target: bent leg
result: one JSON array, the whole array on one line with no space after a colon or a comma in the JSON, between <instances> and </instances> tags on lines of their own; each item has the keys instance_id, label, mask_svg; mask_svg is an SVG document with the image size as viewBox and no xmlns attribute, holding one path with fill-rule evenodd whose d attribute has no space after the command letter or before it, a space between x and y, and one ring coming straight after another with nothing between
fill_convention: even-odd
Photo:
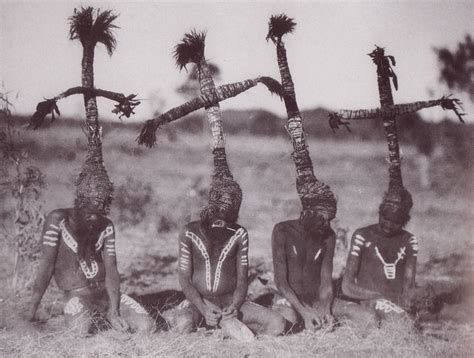
<instances>
[{"instance_id":1,"label":"bent leg","mask_svg":"<svg viewBox=\"0 0 474 358\"><path fill-rule=\"evenodd\" d=\"M192 303L185 299L181 304L176 307L163 312L162 316L166 321L169 327L169 330L182 334L194 332L202 321L203 317L198 310Z\"/></svg>"},{"instance_id":2,"label":"bent leg","mask_svg":"<svg viewBox=\"0 0 474 358\"><path fill-rule=\"evenodd\" d=\"M64 315L66 326L76 334L82 336L86 336L90 331L92 327L93 323L93 311L88 302L84 299L77 296L72 296L67 302L64 308Z\"/></svg>"},{"instance_id":3,"label":"bent leg","mask_svg":"<svg viewBox=\"0 0 474 358\"><path fill-rule=\"evenodd\" d=\"M411 318L409 314L402 308L394 303L388 300L384 299L374 300L369 302L370 307L373 307L377 316L381 320L379 321L404 322L402 321L410 322Z\"/></svg>"},{"instance_id":4,"label":"bent leg","mask_svg":"<svg viewBox=\"0 0 474 358\"><path fill-rule=\"evenodd\" d=\"M339 321L351 324L363 330L375 328L379 327L379 321L377 318L376 312L370 307L360 305L356 303L339 299L334 299L332 308L333 314Z\"/></svg>"},{"instance_id":5,"label":"bent leg","mask_svg":"<svg viewBox=\"0 0 474 358\"><path fill-rule=\"evenodd\" d=\"M273 336L277 336L283 334L287 325L286 319L279 313L273 310L249 301L245 301L240 309L240 320L250 328L255 334L264 334Z\"/></svg>"},{"instance_id":6,"label":"bent leg","mask_svg":"<svg viewBox=\"0 0 474 358\"><path fill-rule=\"evenodd\" d=\"M120 300L120 313L122 317L126 320L130 327L134 332L150 333L155 331L156 327L155 322L148 314L146 310L136 301L129 296L122 293Z\"/></svg>"}]
</instances>

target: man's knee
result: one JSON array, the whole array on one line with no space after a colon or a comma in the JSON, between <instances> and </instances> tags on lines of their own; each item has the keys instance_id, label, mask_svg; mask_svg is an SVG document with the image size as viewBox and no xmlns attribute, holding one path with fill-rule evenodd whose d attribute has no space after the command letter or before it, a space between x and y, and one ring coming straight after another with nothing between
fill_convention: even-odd
<instances>
[{"instance_id":1,"label":"man's knee","mask_svg":"<svg viewBox=\"0 0 474 358\"><path fill-rule=\"evenodd\" d=\"M146 315L140 315L142 316L136 318L133 323L134 324L131 324L135 332L142 333L153 333L156 329L156 325L155 320L153 320L150 316Z\"/></svg>"},{"instance_id":2,"label":"man's knee","mask_svg":"<svg viewBox=\"0 0 474 358\"><path fill-rule=\"evenodd\" d=\"M66 304L64 308L64 316L66 325L70 331L76 334L83 335L87 335L91 329L93 323L93 319L91 314L82 300L78 297L72 297Z\"/></svg>"},{"instance_id":3,"label":"man's knee","mask_svg":"<svg viewBox=\"0 0 474 358\"><path fill-rule=\"evenodd\" d=\"M264 333L271 336L278 336L284 334L288 327L287 327L290 322L287 321L282 315L277 312L273 311L269 316L267 325Z\"/></svg>"},{"instance_id":4,"label":"man's knee","mask_svg":"<svg viewBox=\"0 0 474 358\"><path fill-rule=\"evenodd\" d=\"M182 334L189 333L193 332L196 328L197 324L194 321L194 315L187 310L177 309L173 309L163 312L162 316L166 321L169 327L169 330Z\"/></svg>"}]
</instances>

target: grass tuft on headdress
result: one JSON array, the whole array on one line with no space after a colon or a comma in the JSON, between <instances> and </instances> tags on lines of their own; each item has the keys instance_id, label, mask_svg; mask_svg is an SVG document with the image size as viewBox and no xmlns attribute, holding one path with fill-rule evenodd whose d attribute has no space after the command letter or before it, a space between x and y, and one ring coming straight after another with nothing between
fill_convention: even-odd
<instances>
[{"instance_id":1,"label":"grass tuft on headdress","mask_svg":"<svg viewBox=\"0 0 474 358\"><path fill-rule=\"evenodd\" d=\"M272 15L268 23L269 27L269 31L266 37L267 42L270 39L276 44L280 42L283 35L290 33L292 33L296 25L294 19L288 17L284 14L277 15Z\"/></svg>"},{"instance_id":2,"label":"grass tuft on headdress","mask_svg":"<svg viewBox=\"0 0 474 358\"><path fill-rule=\"evenodd\" d=\"M377 70L380 70L382 75L387 77L392 78L393 83L395 90L398 90L398 81L397 76L391 66L395 66L396 62L394 56L389 55L385 55L385 49L376 45L375 46L375 50L368 54L372 59L372 60L377 66Z\"/></svg>"},{"instance_id":3,"label":"grass tuft on headdress","mask_svg":"<svg viewBox=\"0 0 474 358\"><path fill-rule=\"evenodd\" d=\"M258 81L264 85L265 85L272 95L274 94L278 95L282 100L284 96L284 89L282 85L276 80L270 77L264 76L263 76L258 79Z\"/></svg>"},{"instance_id":4,"label":"grass tuft on headdress","mask_svg":"<svg viewBox=\"0 0 474 358\"><path fill-rule=\"evenodd\" d=\"M30 129L36 129L40 127L44 123L45 117L49 114L51 114L51 122L55 120L55 112L59 117L60 112L55 99L48 99L44 101L39 103L36 108L36 111L30 119L28 127Z\"/></svg>"},{"instance_id":5,"label":"grass tuft on headdress","mask_svg":"<svg viewBox=\"0 0 474 358\"><path fill-rule=\"evenodd\" d=\"M459 99L455 98L449 98L453 95L451 94L447 96L443 96L441 99L441 107L445 110L452 110L457 116L461 123L465 123L461 116L466 116L466 113L459 112L464 110L462 106L462 102Z\"/></svg>"},{"instance_id":6,"label":"grass tuft on headdress","mask_svg":"<svg viewBox=\"0 0 474 358\"><path fill-rule=\"evenodd\" d=\"M183 38L181 42L176 46L174 51L173 56L179 69L181 70L186 67L187 64L192 63L198 64L204 56L205 41L206 35L206 31L199 32L193 29L190 33L186 33Z\"/></svg>"},{"instance_id":7,"label":"grass tuft on headdress","mask_svg":"<svg viewBox=\"0 0 474 358\"><path fill-rule=\"evenodd\" d=\"M151 119L146 121L144 126L142 128L139 135L136 140L137 140L138 144L143 145L144 145L149 148L151 148L155 146L156 142L156 131L158 127L155 120Z\"/></svg>"},{"instance_id":8,"label":"grass tuft on headdress","mask_svg":"<svg viewBox=\"0 0 474 358\"><path fill-rule=\"evenodd\" d=\"M70 26L69 37L72 40L79 39L83 45L101 43L105 46L108 53L111 57L116 47L117 43L113 30L114 29L119 27L112 23L117 19L118 15L114 14L111 10L100 11L100 9L96 10L92 7L83 8L82 6L80 10L75 9L74 14L69 19Z\"/></svg>"}]
</instances>

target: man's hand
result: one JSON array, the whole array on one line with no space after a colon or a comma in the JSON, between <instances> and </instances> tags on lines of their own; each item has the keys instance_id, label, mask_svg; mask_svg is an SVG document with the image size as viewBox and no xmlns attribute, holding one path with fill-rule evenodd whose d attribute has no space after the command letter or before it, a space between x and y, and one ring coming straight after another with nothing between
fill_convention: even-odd
<instances>
[{"instance_id":1,"label":"man's hand","mask_svg":"<svg viewBox=\"0 0 474 358\"><path fill-rule=\"evenodd\" d=\"M321 329L325 324L332 329L335 323L334 317L331 314L329 310L325 310L307 307L303 312L302 315L305 325L305 329L312 330L316 330Z\"/></svg>"},{"instance_id":2,"label":"man's hand","mask_svg":"<svg viewBox=\"0 0 474 358\"><path fill-rule=\"evenodd\" d=\"M238 314L238 309L234 306L236 305L232 304L222 310L222 320L228 320L226 319L236 318Z\"/></svg>"},{"instance_id":3,"label":"man's hand","mask_svg":"<svg viewBox=\"0 0 474 358\"><path fill-rule=\"evenodd\" d=\"M203 312L201 312L205 319L207 325L212 326L216 326L221 318L222 316L222 312L220 308L211 302L207 300L204 300L204 303Z\"/></svg>"},{"instance_id":4,"label":"man's hand","mask_svg":"<svg viewBox=\"0 0 474 358\"><path fill-rule=\"evenodd\" d=\"M108 311L107 314L107 318L113 329L114 329L120 332L127 332L130 328L128 324L125 319L124 319L119 315L117 311Z\"/></svg>"}]
</instances>

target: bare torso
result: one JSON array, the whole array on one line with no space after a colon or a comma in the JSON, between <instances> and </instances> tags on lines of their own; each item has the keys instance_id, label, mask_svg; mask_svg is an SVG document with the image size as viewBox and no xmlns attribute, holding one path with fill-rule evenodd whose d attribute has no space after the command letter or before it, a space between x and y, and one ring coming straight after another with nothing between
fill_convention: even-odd
<instances>
[{"instance_id":1,"label":"bare torso","mask_svg":"<svg viewBox=\"0 0 474 358\"><path fill-rule=\"evenodd\" d=\"M237 282L237 269L243 259L237 255L239 247L239 234L246 231L240 226L235 224L223 230L220 237L212 239L204 232L199 222L192 222L185 227L184 233L186 240L181 245L180 267L183 269L185 265L191 265L192 272L191 277L192 284L203 297L219 305L228 305L232 300L232 296L236 288ZM248 238L243 238L245 245L248 245ZM183 257L183 250L188 250L190 254L186 256L186 251L184 251L185 257ZM248 263L248 256L244 264Z\"/></svg>"},{"instance_id":2,"label":"bare torso","mask_svg":"<svg viewBox=\"0 0 474 358\"><path fill-rule=\"evenodd\" d=\"M287 281L290 287L301 301L309 304L313 304L319 300L320 295L321 275L322 263L326 253L326 240L332 232L330 229L320 237L312 236L305 232L299 220L289 220L276 225L274 231L274 235L282 235L285 239L282 255L286 258L287 270Z\"/></svg>"},{"instance_id":3,"label":"bare torso","mask_svg":"<svg viewBox=\"0 0 474 358\"><path fill-rule=\"evenodd\" d=\"M59 288L65 291L87 286L97 282L104 281L105 277L105 271L102 254L104 247L104 242L105 238L113 233L113 229L108 219L102 218L101 222L96 232L93 233L97 239L96 249L93 254L89 259L80 259L77 254L79 238L71 223L70 209L58 209L56 213L57 220L50 224L45 235L52 238L45 241L51 244L57 244L58 248L54 271L54 278ZM57 237L56 241L52 240Z\"/></svg>"},{"instance_id":4,"label":"bare torso","mask_svg":"<svg viewBox=\"0 0 474 358\"><path fill-rule=\"evenodd\" d=\"M350 255L359 255L359 269L356 275L356 281L359 286L380 293L391 300L395 303L399 303L403 288L407 258L417 254L412 248L417 248L414 243L413 235L404 230L397 234L391 237L384 236L377 224L358 229L355 233ZM358 245L359 249L353 247Z\"/></svg>"}]
</instances>

